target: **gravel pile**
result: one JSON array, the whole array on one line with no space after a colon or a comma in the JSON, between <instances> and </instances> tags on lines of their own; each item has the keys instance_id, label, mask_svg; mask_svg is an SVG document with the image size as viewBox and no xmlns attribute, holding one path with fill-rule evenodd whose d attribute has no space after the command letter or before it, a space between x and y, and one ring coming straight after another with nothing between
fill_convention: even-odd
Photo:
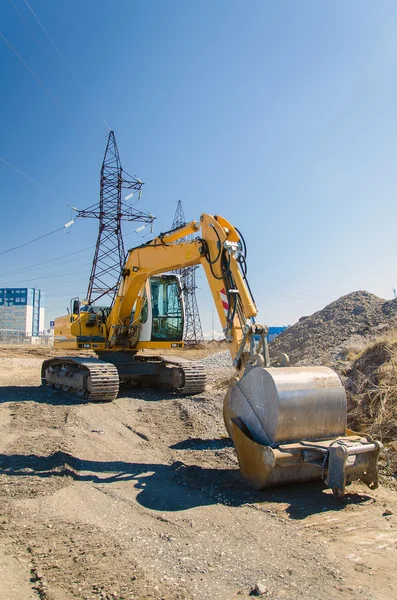
<instances>
[{"instance_id":1,"label":"gravel pile","mask_svg":"<svg viewBox=\"0 0 397 600\"><path fill-rule=\"evenodd\" d=\"M224 369L232 367L232 361L229 349L206 357L202 359L200 359L200 363L204 364L207 369L212 370Z\"/></svg>"},{"instance_id":2,"label":"gravel pile","mask_svg":"<svg viewBox=\"0 0 397 600\"><path fill-rule=\"evenodd\" d=\"M337 362L344 359L350 347L358 348L363 347L368 338L397 326L397 300L386 301L370 293L363 291L356 291L342 297L310 316L303 317L294 325L290 327L278 336L270 345L271 357L275 358L281 353L287 353L291 360L291 364L303 366L321 364L334 366Z\"/></svg>"}]
</instances>

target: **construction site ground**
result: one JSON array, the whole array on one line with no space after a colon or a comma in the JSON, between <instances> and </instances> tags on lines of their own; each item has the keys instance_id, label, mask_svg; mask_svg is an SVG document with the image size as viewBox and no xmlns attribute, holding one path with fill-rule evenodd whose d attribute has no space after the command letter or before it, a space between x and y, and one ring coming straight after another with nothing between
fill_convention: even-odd
<instances>
[{"instance_id":1,"label":"construction site ground","mask_svg":"<svg viewBox=\"0 0 397 600\"><path fill-rule=\"evenodd\" d=\"M0 347L0 573L0 596L2 600L128 599L207 600L248 599L263 592L263 598L320 600L331 599L383 600L397 597L397 493L385 483L375 492L360 484L353 484L344 500L336 498L319 483L301 484L257 493L246 488L240 478L237 461L222 420L222 400L232 371L206 358L210 381L204 394L182 398L143 388L122 388L116 401L110 404L88 404L40 386L41 359L52 354L49 349Z\"/></svg>"}]
</instances>

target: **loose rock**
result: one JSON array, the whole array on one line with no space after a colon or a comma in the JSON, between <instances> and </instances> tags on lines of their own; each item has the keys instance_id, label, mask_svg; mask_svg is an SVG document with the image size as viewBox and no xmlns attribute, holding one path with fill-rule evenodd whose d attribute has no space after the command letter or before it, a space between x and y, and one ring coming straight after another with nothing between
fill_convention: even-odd
<instances>
[{"instance_id":1,"label":"loose rock","mask_svg":"<svg viewBox=\"0 0 397 600\"><path fill-rule=\"evenodd\" d=\"M262 596L266 594L267 594L268 590L266 586L263 582L257 582L251 593L251 595L258 596Z\"/></svg>"}]
</instances>

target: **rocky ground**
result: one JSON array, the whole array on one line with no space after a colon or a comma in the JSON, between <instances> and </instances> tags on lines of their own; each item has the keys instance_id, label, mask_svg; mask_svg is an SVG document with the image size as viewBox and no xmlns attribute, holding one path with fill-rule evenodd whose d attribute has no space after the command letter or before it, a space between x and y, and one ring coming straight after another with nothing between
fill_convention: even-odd
<instances>
[{"instance_id":1,"label":"rocky ground","mask_svg":"<svg viewBox=\"0 0 397 600\"><path fill-rule=\"evenodd\" d=\"M208 369L210 382L205 394L186 399L147 390L122 388L118 399L110 404L84 404L40 387L40 357L34 352L5 349L0 355L0 509L0 598L7 600L135 599L200 600L248 599L263 592L263 598L317 600L331 599L384 600L396 597L397 494L383 485L375 492L355 483L343 500L335 498L319 484L298 485L257 493L248 490L241 481L233 448L225 433L221 412L226 383L232 373L226 353L202 358Z\"/></svg>"},{"instance_id":2,"label":"rocky ground","mask_svg":"<svg viewBox=\"0 0 397 600\"><path fill-rule=\"evenodd\" d=\"M295 324L280 334L270 345L271 355L276 358L280 353L288 353L292 365L302 365L319 364L337 366L338 362L346 359L350 348L364 348L369 338L384 333L388 330L397 326L397 300L386 301L366 291L356 291L342 297L310 316L304 316Z\"/></svg>"}]
</instances>

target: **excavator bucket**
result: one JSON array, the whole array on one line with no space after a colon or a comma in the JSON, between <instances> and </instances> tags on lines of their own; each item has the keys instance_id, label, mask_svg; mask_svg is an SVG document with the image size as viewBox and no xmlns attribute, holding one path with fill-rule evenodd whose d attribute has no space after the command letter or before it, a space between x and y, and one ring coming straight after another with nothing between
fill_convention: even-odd
<instances>
[{"instance_id":1,"label":"excavator bucket","mask_svg":"<svg viewBox=\"0 0 397 600\"><path fill-rule=\"evenodd\" d=\"M251 487L258 490L283 484L321 479L338 496L344 495L346 485L359 478L373 490L378 484L378 456L382 445L368 436L353 433L346 429L346 394L338 375L327 367L308 367L266 368L257 366L252 368L238 381L230 387L224 401L224 418L226 427L235 447L242 476Z\"/></svg>"}]
</instances>

